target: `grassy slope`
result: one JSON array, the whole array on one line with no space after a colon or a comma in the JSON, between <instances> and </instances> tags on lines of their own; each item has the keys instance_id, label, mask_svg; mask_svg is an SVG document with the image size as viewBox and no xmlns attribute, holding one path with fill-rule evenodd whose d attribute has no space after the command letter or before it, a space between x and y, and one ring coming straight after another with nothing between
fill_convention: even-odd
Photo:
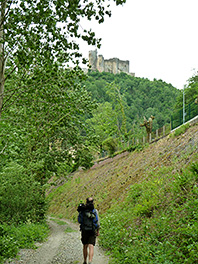
<instances>
[{"instance_id":1,"label":"grassy slope","mask_svg":"<svg viewBox=\"0 0 198 264\"><path fill-rule=\"evenodd\" d=\"M197 151L198 133L198 125L191 127L183 134L177 137L173 137L169 136L158 141L146 147L141 151L137 151L130 153L125 153L103 162L86 171L79 171L73 174L70 180L63 185L55 188L50 194L49 197L51 201L49 212L58 215L75 220L77 215L76 209L80 201L85 201L86 197L91 196L95 197L95 205L99 208L100 214L102 214L115 203L123 200L130 186L135 183L143 181L152 174L154 170L156 174L163 166L174 174L184 168L195 159Z\"/></svg>"},{"instance_id":2,"label":"grassy slope","mask_svg":"<svg viewBox=\"0 0 198 264\"><path fill-rule=\"evenodd\" d=\"M88 171L77 171L69 180L53 189L49 195L50 203L49 213L62 217L69 218L76 221L77 215L76 209L80 200L84 201L87 196L94 196L96 202L96 206L99 210L103 229L102 229L100 238L101 244L112 252L112 263L148 263L190 263L198 263L198 168L198 124L188 128L186 132L178 136L169 136L149 145L141 151L137 151L120 155L96 165ZM188 170L193 162L197 163L197 172L194 174Z\"/></svg>"}]
</instances>

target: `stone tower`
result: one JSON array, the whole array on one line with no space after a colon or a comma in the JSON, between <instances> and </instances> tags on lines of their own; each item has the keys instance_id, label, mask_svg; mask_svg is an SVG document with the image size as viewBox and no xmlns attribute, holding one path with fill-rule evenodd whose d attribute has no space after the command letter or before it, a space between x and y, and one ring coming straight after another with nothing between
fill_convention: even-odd
<instances>
[{"instance_id":1,"label":"stone tower","mask_svg":"<svg viewBox=\"0 0 198 264\"><path fill-rule=\"evenodd\" d=\"M92 50L94 51L89 51L89 65L92 70L95 71L97 70L97 50Z\"/></svg>"}]
</instances>

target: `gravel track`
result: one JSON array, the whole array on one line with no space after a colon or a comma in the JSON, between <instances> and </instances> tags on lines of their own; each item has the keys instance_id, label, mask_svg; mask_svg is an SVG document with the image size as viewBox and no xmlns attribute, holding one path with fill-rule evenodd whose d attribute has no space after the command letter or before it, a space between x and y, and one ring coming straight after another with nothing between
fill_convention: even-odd
<instances>
[{"instance_id":1,"label":"gravel track","mask_svg":"<svg viewBox=\"0 0 198 264\"><path fill-rule=\"evenodd\" d=\"M19 259L14 259L6 262L3 264L9 264L7 263L14 264L74 264L83 263L82 246L81 239L80 241L81 235L79 229L79 225L69 222L71 221L61 219L62 222L65 222L65 225L60 225L53 221L53 218L49 218L48 221L51 231L50 235L45 243L36 244L37 248L36 250L30 249L22 249L19 254ZM97 241L94 252L93 264L108 264L109 260L107 256L105 256L104 252L99 246ZM72 232L64 232L69 228Z\"/></svg>"}]
</instances>

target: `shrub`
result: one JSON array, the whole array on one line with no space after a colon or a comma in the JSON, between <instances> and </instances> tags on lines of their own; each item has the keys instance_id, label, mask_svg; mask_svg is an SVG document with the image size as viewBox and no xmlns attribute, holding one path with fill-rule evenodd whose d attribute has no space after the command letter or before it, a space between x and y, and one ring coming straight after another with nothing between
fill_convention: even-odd
<instances>
[{"instance_id":1,"label":"shrub","mask_svg":"<svg viewBox=\"0 0 198 264\"><path fill-rule=\"evenodd\" d=\"M0 263L3 263L3 260L16 257L17 254L20 248L34 248L35 246L35 242L42 242L47 236L49 232L49 229L47 225L43 223L44 224L35 224L28 222L29 223L22 224L18 226L4 224L0 225Z\"/></svg>"},{"instance_id":2,"label":"shrub","mask_svg":"<svg viewBox=\"0 0 198 264\"><path fill-rule=\"evenodd\" d=\"M13 223L18 223L25 222L29 219L34 222L43 219L45 214L46 206L45 200L42 187L38 182L34 180L33 176L28 173L25 168L15 163L11 163L8 167L4 168L0 175L0 218L2 222Z\"/></svg>"},{"instance_id":3,"label":"shrub","mask_svg":"<svg viewBox=\"0 0 198 264\"><path fill-rule=\"evenodd\" d=\"M115 139L111 137L109 138L108 138L104 141L103 141L102 145L104 149L104 150L108 151L110 155L113 155L115 153L117 145L116 139Z\"/></svg>"}]
</instances>

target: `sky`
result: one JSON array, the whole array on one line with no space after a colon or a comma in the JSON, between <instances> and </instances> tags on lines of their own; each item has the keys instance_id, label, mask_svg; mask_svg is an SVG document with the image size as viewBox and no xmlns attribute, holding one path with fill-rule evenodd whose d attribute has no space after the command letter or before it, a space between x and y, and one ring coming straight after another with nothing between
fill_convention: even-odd
<instances>
[{"instance_id":1,"label":"sky","mask_svg":"<svg viewBox=\"0 0 198 264\"><path fill-rule=\"evenodd\" d=\"M160 79L171 84L178 89L182 89L187 84L187 80L198 70L198 0L127 0L127 2L121 6L111 5L112 16L110 18L106 17L104 24L98 24L93 22L89 23L82 20L81 24L82 28L91 27L98 38L102 38L101 47L98 51L98 55L103 55L104 59L117 58L121 60L129 60L130 64L130 72L134 72L136 77L148 78L149 80ZM87 59L89 51L97 48L95 47L82 44L81 51Z\"/></svg>"}]
</instances>

